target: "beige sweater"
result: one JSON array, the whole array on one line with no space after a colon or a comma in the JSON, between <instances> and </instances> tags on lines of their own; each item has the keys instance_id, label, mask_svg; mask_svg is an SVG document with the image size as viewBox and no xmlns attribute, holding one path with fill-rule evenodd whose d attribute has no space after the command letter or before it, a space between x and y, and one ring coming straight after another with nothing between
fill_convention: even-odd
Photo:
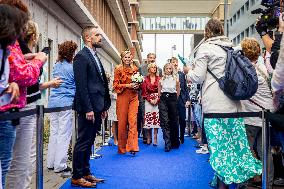
<instances>
[{"instance_id":1,"label":"beige sweater","mask_svg":"<svg viewBox=\"0 0 284 189\"><path fill-rule=\"evenodd\" d=\"M213 44L217 44L231 47L232 44L227 37L223 36L219 36L207 40L201 45L197 51L196 56L193 63L194 67L188 74L188 79L194 83L203 84L202 89L202 105L204 113L228 113L239 112L243 109L240 101L234 101L228 98L220 88L218 83L211 74L207 72L207 67L219 78L224 76L225 65L227 56L225 51L220 47Z\"/></svg>"}]
</instances>

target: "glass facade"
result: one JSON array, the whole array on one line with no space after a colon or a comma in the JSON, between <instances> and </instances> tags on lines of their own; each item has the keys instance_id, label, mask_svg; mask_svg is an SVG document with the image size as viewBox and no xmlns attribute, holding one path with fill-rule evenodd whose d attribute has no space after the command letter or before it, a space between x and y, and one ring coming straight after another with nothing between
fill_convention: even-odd
<instances>
[{"instance_id":1,"label":"glass facade","mask_svg":"<svg viewBox=\"0 0 284 189\"><path fill-rule=\"evenodd\" d=\"M145 30L203 30L205 29L205 25L210 18L208 17L142 17L142 29Z\"/></svg>"}]
</instances>

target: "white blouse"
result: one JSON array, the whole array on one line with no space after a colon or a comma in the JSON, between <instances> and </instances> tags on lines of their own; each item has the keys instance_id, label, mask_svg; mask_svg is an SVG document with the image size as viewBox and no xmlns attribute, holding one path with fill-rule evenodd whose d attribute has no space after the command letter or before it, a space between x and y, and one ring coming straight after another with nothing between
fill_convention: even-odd
<instances>
[{"instance_id":1,"label":"white blouse","mask_svg":"<svg viewBox=\"0 0 284 189\"><path fill-rule=\"evenodd\" d=\"M161 79L160 82L161 80L161 93L165 92L170 93L177 93L176 84L177 80L172 76L165 76L165 79Z\"/></svg>"}]
</instances>

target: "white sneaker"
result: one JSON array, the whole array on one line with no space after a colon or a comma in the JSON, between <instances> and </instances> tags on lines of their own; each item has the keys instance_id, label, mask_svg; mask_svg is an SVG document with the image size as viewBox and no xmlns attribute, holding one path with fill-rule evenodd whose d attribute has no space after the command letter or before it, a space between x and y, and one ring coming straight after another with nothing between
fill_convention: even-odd
<instances>
[{"instance_id":1,"label":"white sneaker","mask_svg":"<svg viewBox=\"0 0 284 189\"><path fill-rule=\"evenodd\" d=\"M196 149L196 153L201 154L209 154L208 148L203 146L203 147L197 150Z\"/></svg>"}]
</instances>

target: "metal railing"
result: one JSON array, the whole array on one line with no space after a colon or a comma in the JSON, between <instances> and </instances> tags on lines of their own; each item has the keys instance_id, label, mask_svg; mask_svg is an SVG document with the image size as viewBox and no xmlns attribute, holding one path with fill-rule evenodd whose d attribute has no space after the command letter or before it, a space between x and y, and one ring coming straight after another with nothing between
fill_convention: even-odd
<instances>
[{"instance_id":1,"label":"metal railing","mask_svg":"<svg viewBox=\"0 0 284 189\"><path fill-rule=\"evenodd\" d=\"M46 108L45 109L43 105L37 105L36 108L29 110L22 111L8 114L0 114L0 121L5 121L10 120L19 119L23 117L34 115L36 114L37 118L36 123L37 123L36 128L36 156L36 188L39 189L43 189L43 137L44 131L43 133L44 127L44 114L47 113L58 112L62 111L71 110L73 106L69 106L57 108Z\"/></svg>"},{"instance_id":2,"label":"metal railing","mask_svg":"<svg viewBox=\"0 0 284 189\"><path fill-rule=\"evenodd\" d=\"M36 189L43 189L43 141L44 117L45 113L48 113L64 111L72 109L72 106L63 107L59 108L46 108L42 105L37 105L35 109L28 110L7 114L0 114L0 121L3 121L17 119L28 116L37 114L37 120L36 145L37 151L36 164ZM262 118L262 125L263 123L262 132L262 146L263 154L262 188L267 189L268 187L268 151L270 144L270 129L269 120L273 119L284 122L284 115L270 113L268 110L263 110L260 112L248 112L226 113L214 113L204 114L204 118L236 118L253 117L257 117ZM105 120L103 120L102 129L102 146L106 145L105 140ZM75 120L75 127L77 125ZM111 130L111 126L109 129ZM284 127L280 129L284 129Z\"/></svg>"}]
</instances>

